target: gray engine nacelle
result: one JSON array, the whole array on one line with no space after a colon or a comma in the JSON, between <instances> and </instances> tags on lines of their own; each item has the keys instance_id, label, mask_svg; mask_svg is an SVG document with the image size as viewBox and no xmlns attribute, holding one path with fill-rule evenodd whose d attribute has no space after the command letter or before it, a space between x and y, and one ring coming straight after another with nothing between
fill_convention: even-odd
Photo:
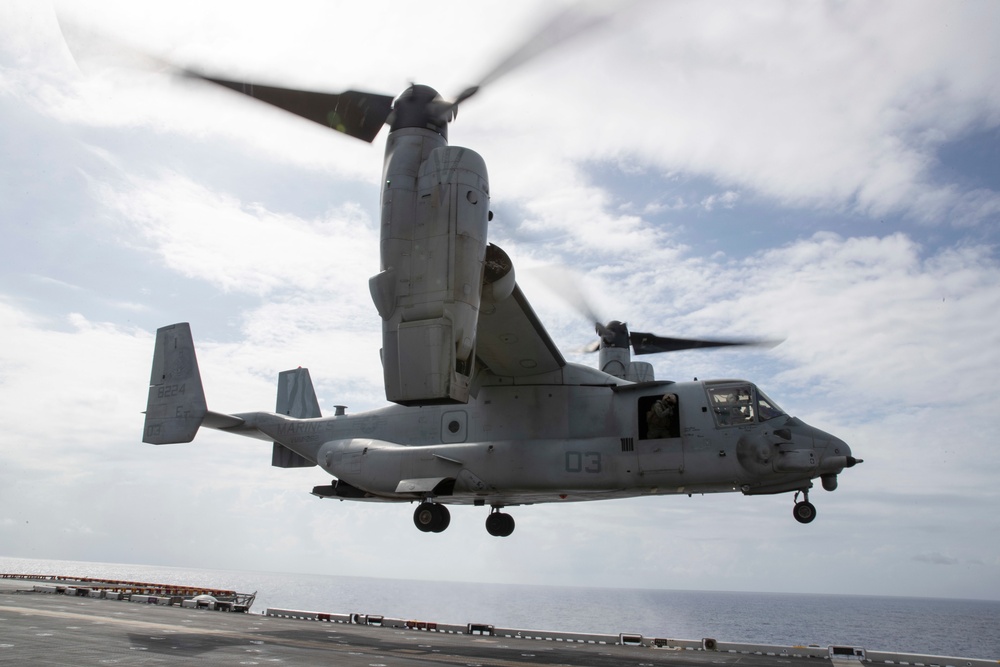
<instances>
[{"instance_id":1,"label":"gray engine nacelle","mask_svg":"<svg viewBox=\"0 0 1000 667\"><path fill-rule=\"evenodd\" d=\"M467 402L474 357L476 331L481 295L489 210L489 189L485 162L475 151L446 145L440 137L420 129L405 129L394 132L388 145L382 207L382 271L370 280L371 295L383 322L382 359L387 400L406 405Z\"/></svg>"}]
</instances>

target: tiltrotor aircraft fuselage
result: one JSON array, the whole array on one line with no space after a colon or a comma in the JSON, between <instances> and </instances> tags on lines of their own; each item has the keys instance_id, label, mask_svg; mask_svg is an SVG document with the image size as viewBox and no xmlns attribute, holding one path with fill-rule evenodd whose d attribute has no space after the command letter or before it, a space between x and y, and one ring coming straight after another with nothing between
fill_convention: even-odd
<instances>
[{"instance_id":1,"label":"tiltrotor aircraft fuselage","mask_svg":"<svg viewBox=\"0 0 1000 667\"><path fill-rule=\"evenodd\" d=\"M447 145L447 127L459 103L475 93L475 87L448 103L427 86L413 85L396 99L351 91L335 95L250 85L200 76L370 142L385 121L392 125L386 145L381 202L381 271L370 280L371 295L383 326L382 362L388 407L363 413L323 417L307 369L281 372L275 411L226 414L208 411L189 326L182 322L157 331L143 441L156 444L191 442L201 425L272 442L272 466L284 467L318 466L335 479L312 490L319 498L418 503L413 519L420 531L440 532L450 524L449 504L491 507L485 526L491 535L507 536L515 522L502 508L536 503L586 501L651 495L738 492L748 495L796 492L794 517L805 524L816 516L807 494L817 477L830 492L836 488L839 473L858 462L842 440L793 418L750 382L739 380L676 382L654 380L651 364L632 361L630 347L638 354L741 343L677 339L631 332L620 321L596 326L600 337L600 369L566 362L517 285L508 255L487 241L490 193L484 160L472 150Z\"/></svg>"}]
</instances>

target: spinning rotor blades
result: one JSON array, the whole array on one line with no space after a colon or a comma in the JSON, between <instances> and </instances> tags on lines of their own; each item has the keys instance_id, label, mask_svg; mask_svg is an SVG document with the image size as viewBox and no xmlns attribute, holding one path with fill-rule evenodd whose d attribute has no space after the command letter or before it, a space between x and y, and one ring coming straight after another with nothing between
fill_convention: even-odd
<instances>
[{"instance_id":1,"label":"spinning rotor blades","mask_svg":"<svg viewBox=\"0 0 1000 667\"><path fill-rule=\"evenodd\" d=\"M117 38L81 25L71 20L60 19L59 24L68 48L80 67L116 65L133 69L177 75L209 82L225 87L333 129L368 142L372 142L392 110L393 97L352 90L337 94L298 90L213 77L194 70L181 68Z\"/></svg>"},{"instance_id":2,"label":"spinning rotor blades","mask_svg":"<svg viewBox=\"0 0 1000 667\"><path fill-rule=\"evenodd\" d=\"M521 44L498 62L480 78L479 82L474 88L478 89L495 81L527 63L609 20L612 14L596 14L585 10L583 4L575 4L558 13L542 24Z\"/></svg>"},{"instance_id":3,"label":"spinning rotor blades","mask_svg":"<svg viewBox=\"0 0 1000 667\"><path fill-rule=\"evenodd\" d=\"M478 83L463 90L448 109L452 112L457 106L477 93L482 87L492 83L537 58L583 34L609 21L613 15L614 5L600 13L593 11L594 4L588 7L583 3L571 5L539 25L528 37L525 41L509 52L481 76Z\"/></svg>"},{"instance_id":4,"label":"spinning rotor blades","mask_svg":"<svg viewBox=\"0 0 1000 667\"><path fill-rule=\"evenodd\" d=\"M393 100L392 96L356 91L347 91L337 94L306 91L234 81L207 76L189 70L184 73L191 77L217 84L272 105L299 116L369 143L373 141L390 114Z\"/></svg>"},{"instance_id":5,"label":"spinning rotor blades","mask_svg":"<svg viewBox=\"0 0 1000 667\"><path fill-rule=\"evenodd\" d=\"M631 346L634 354L640 355L708 348L731 347L754 347L771 348L782 342L771 340L738 340L692 339L662 336L651 333L629 331L626 323L615 320L602 323L590 301L581 289L580 280L569 271L558 266L535 268L534 272L544 277L546 286L595 326L599 339L586 346L583 351L590 353L597 352L603 347L625 348Z\"/></svg>"},{"instance_id":6,"label":"spinning rotor blades","mask_svg":"<svg viewBox=\"0 0 1000 667\"><path fill-rule=\"evenodd\" d=\"M771 348L777 345L781 341L750 341L746 340L734 341L690 339L658 336L652 333L630 332L629 337L634 354L639 355L679 351L694 349L739 346L747 346Z\"/></svg>"},{"instance_id":7,"label":"spinning rotor blades","mask_svg":"<svg viewBox=\"0 0 1000 667\"><path fill-rule=\"evenodd\" d=\"M394 98L387 95L357 91L348 91L338 94L307 91L235 81L211 76L187 69L185 75L220 85L367 142L372 142L392 112ZM438 97L437 108L429 107L427 113L445 124L453 118L459 104L470 98L484 86L494 82L523 65L590 30L607 22L613 14L607 10L600 14L581 3L572 5L544 22L523 42L501 59L482 76L477 84L467 88L452 102L442 102Z\"/></svg>"},{"instance_id":8,"label":"spinning rotor blades","mask_svg":"<svg viewBox=\"0 0 1000 667\"><path fill-rule=\"evenodd\" d=\"M68 43L77 43L70 48L74 54L92 50L94 44L101 44L105 52L109 44L120 62L130 62L143 69L172 71L187 77L209 82L227 88L366 142L372 142L386 122L391 122L395 96L351 90L338 93L329 93L294 89L234 80L210 75L194 69L180 68L111 37L62 21L61 26ZM586 32L609 21L615 12L623 8L623 3L614 3L611 7L580 2L572 5L543 22L522 42L489 68L476 85L468 87L452 102L439 98L422 100L421 117L432 121L432 125L443 125L453 119L458 105L487 85Z\"/></svg>"}]
</instances>

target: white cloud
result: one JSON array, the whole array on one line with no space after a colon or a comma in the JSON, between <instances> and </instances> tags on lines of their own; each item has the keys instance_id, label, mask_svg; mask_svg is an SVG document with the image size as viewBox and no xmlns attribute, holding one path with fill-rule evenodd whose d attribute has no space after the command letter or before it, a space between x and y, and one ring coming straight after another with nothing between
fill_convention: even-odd
<instances>
[{"instance_id":1,"label":"white cloud","mask_svg":"<svg viewBox=\"0 0 1000 667\"><path fill-rule=\"evenodd\" d=\"M568 126L560 115L560 132L545 154L579 157L600 153L632 156L668 171L692 171L790 204L855 209L874 216L898 211L931 222L962 202L948 183L934 183L929 170L941 140L954 139L971 123L996 123L1000 106L994 84L995 43L981 33L994 8L975 7L985 15L977 17L969 5L948 8L931 4L882 4L875 10L856 3L832 9L825 5L729 4L723 9L692 3L653 7L654 16L628 31L628 41L580 54L571 75L550 81L533 103L539 107L561 108L578 98L586 122ZM927 128L941 128L939 141L928 140ZM577 90L594 91L589 97L573 97ZM896 40L901 25L907 26L907 37ZM548 140L540 131L530 146ZM934 207L925 206L930 197L938 201Z\"/></svg>"},{"instance_id":2,"label":"white cloud","mask_svg":"<svg viewBox=\"0 0 1000 667\"><path fill-rule=\"evenodd\" d=\"M717 206L730 209L734 207L739 199L739 193L730 190L720 194L714 194L710 195L701 201L701 205L705 210L711 212Z\"/></svg>"},{"instance_id":3,"label":"white cloud","mask_svg":"<svg viewBox=\"0 0 1000 667\"><path fill-rule=\"evenodd\" d=\"M243 203L229 196L213 192L177 173L168 173L157 179L132 179L121 191L108 183L95 185L100 202L120 217L124 238L139 237L135 247L152 247L174 271L204 280L226 291L239 291L262 295L284 290L315 291L342 282L340 276L368 270L375 274L371 258L377 245L372 222L356 204L348 203L320 220L302 220L293 215L270 212L257 203Z\"/></svg>"}]
</instances>

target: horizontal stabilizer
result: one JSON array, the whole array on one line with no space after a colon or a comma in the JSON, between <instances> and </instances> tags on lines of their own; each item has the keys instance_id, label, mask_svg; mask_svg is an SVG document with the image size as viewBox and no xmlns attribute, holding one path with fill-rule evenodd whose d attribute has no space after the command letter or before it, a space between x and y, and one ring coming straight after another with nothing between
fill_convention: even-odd
<instances>
[{"instance_id":1,"label":"horizontal stabilizer","mask_svg":"<svg viewBox=\"0 0 1000 667\"><path fill-rule=\"evenodd\" d=\"M208 411L205 418L202 423L202 426L215 429L232 429L244 425L245 419L227 414Z\"/></svg>"},{"instance_id":2,"label":"horizontal stabilizer","mask_svg":"<svg viewBox=\"0 0 1000 667\"><path fill-rule=\"evenodd\" d=\"M316 462L310 460L274 441L272 451L272 466L284 468L302 468L315 466Z\"/></svg>"},{"instance_id":3,"label":"horizontal stabilizer","mask_svg":"<svg viewBox=\"0 0 1000 667\"><path fill-rule=\"evenodd\" d=\"M154 444L184 443L192 441L208 412L189 323L179 323L157 329L144 428L143 442Z\"/></svg>"}]
</instances>

